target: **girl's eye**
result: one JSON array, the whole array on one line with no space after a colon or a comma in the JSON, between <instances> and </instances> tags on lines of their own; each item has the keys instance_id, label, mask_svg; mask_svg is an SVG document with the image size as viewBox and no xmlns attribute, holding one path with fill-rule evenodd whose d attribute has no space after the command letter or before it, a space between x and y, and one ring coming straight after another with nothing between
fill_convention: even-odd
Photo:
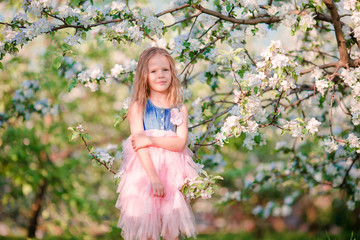
<instances>
[{"instance_id":1,"label":"girl's eye","mask_svg":"<svg viewBox=\"0 0 360 240\"><path fill-rule=\"evenodd\" d=\"M155 70L154 70L152 71L151 72L151 73L155 73Z\"/></svg>"},{"instance_id":2,"label":"girl's eye","mask_svg":"<svg viewBox=\"0 0 360 240\"><path fill-rule=\"evenodd\" d=\"M168 69L164 69L164 71L168 71Z\"/></svg>"}]
</instances>

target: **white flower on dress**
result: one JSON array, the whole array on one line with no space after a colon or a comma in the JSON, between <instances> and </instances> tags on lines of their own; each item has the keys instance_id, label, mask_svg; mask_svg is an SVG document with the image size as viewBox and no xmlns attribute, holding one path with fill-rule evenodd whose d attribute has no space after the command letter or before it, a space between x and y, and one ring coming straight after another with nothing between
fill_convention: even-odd
<instances>
[{"instance_id":1,"label":"white flower on dress","mask_svg":"<svg viewBox=\"0 0 360 240\"><path fill-rule=\"evenodd\" d=\"M172 124L180 126L178 125L180 125L184 122L183 121L184 116L183 115L178 108L172 108L170 114L171 114L170 121Z\"/></svg>"}]
</instances>

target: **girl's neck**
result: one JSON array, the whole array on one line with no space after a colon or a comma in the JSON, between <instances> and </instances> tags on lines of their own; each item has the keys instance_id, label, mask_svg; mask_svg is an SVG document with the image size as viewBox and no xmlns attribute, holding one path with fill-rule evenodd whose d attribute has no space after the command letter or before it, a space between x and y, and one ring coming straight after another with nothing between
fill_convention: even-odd
<instances>
[{"instance_id":1,"label":"girl's neck","mask_svg":"<svg viewBox=\"0 0 360 240\"><path fill-rule=\"evenodd\" d=\"M165 93L151 92L149 97L150 101L156 105L157 106L163 108L168 108L170 107L170 103L167 100L167 93Z\"/></svg>"}]
</instances>

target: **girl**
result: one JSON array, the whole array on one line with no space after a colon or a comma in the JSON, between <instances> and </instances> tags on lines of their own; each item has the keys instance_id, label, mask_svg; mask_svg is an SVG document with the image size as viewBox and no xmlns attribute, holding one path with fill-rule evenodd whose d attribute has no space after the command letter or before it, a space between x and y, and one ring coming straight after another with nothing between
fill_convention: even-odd
<instances>
[{"instance_id":1,"label":"girl","mask_svg":"<svg viewBox=\"0 0 360 240\"><path fill-rule=\"evenodd\" d=\"M135 239L144 240L157 240L161 238L168 240L178 239L179 234L195 237L197 233L194 216L188 202L180 190L186 178L193 178L198 176L199 167L191 160L192 152L187 148L188 122L188 112L184 104L179 80L176 74L174 61L165 49L153 47L144 51L140 56L136 71L128 116L130 125L131 135L123 144L123 161L119 170L121 178L117 191L119 194L116 206L121 212L118 225L122 230L122 235L125 240Z\"/></svg>"}]
</instances>

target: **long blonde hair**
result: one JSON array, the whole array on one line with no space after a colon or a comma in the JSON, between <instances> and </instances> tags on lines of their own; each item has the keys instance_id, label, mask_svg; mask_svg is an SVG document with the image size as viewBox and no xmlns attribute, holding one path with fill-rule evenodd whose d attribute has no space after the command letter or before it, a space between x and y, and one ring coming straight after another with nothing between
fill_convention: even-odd
<instances>
[{"instance_id":1,"label":"long blonde hair","mask_svg":"<svg viewBox=\"0 0 360 240\"><path fill-rule=\"evenodd\" d=\"M169 62L171 74L172 77L167 96L167 100L170 104L171 107L180 106L183 102L184 99L179 79L178 79L175 67L175 63L173 59L170 55L165 49L157 47L152 47L143 51L140 56L138 62L134 79L131 99L130 104L131 107L136 101L142 109L145 109L146 103L150 95L150 89L147 78L148 72L148 62L150 58L158 54L165 56Z\"/></svg>"}]
</instances>

